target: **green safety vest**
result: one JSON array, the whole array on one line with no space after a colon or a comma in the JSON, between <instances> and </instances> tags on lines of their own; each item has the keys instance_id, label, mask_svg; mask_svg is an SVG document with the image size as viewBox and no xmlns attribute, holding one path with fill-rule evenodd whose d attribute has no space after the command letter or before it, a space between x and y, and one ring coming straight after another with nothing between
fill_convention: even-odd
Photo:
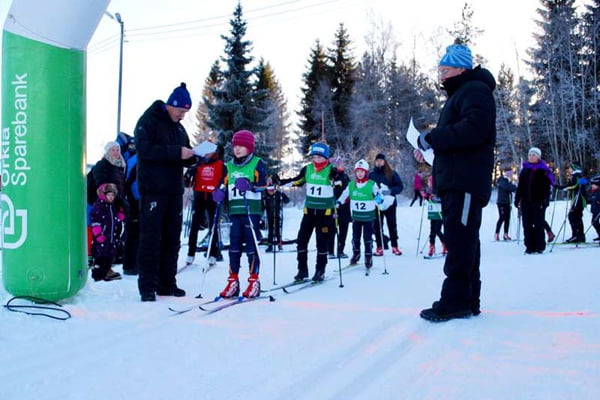
<instances>
[{"instance_id":1,"label":"green safety vest","mask_svg":"<svg viewBox=\"0 0 600 400\"><path fill-rule=\"evenodd\" d=\"M227 183L229 214L234 215L247 214L246 203L247 200L249 213L258 215L262 214L261 192L245 191L245 196L246 200L244 200L244 195L235 188L235 182L237 178L245 178L254 183L256 168L261 158L254 156L249 162L242 166L237 166L231 160L227 164L228 176Z\"/></svg>"},{"instance_id":2,"label":"green safety vest","mask_svg":"<svg viewBox=\"0 0 600 400\"><path fill-rule=\"evenodd\" d=\"M373 193L373 187L376 183L372 180L368 180L364 186L358 187L355 181L350 182L348 186L351 210L352 219L358 221L374 221L376 214L376 205Z\"/></svg>"},{"instance_id":3,"label":"green safety vest","mask_svg":"<svg viewBox=\"0 0 600 400\"><path fill-rule=\"evenodd\" d=\"M436 197L434 197L430 200L428 200L427 205L427 211L428 219L431 220L441 220L442 218L442 211L440 199Z\"/></svg>"},{"instance_id":4,"label":"green safety vest","mask_svg":"<svg viewBox=\"0 0 600 400\"><path fill-rule=\"evenodd\" d=\"M311 163L307 165L305 174L306 190L306 194L305 207L315 209L329 209L334 207L335 203L335 199L332 184L330 180L331 165L328 165L319 172L316 171L314 165Z\"/></svg>"}]
</instances>

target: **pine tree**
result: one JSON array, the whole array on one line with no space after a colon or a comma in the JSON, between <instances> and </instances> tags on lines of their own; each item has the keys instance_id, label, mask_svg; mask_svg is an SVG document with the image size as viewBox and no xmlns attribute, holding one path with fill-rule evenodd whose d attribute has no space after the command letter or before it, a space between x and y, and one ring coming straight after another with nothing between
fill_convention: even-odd
<instances>
[{"instance_id":1,"label":"pine tree","mask_svg":"<svg viewBox=\"0 0 600 400\"><path fill-rule=\"evenodd\" d=\"M329 78L329 71L324 50L319 41L317 40L311 51L308 63L308 69L303 75L303 85L302 89L303 96L301 100L301 109L298 115L300 119L299 123L300 133L300 152L305 155L308 155L311 144L322 139L321 136L321 110L315 108L315 102L319 92L325 85L328 86Z\"/></svg>"},{"instance_id":2,"label":"pine tree","mask_svg":"<svg viewBox=\"0 0 600 400\"><path fill-rule=\"evenodd\" d=\"M206 140L216 143L218 139L215 131L210 128L208 124L209 116L208 108L210 104L214 104L215 100L212 91L218 88L222 83L222 78L219 61L217 59L211 67L209 74L205 80L205 84L202 93L202 100L199 104L196 114L197 119L196 132L193 136L192 141L194 145Z\"/></svg>"},{"instance_id":3,"label":"pine tree","mask_svg":"<svg viewBox=\"0 0 600 400\"><path fill-rule=\"evenodd\" d=\"M600 101L599 97L600 79L600 0L591 0L591 4L585 5L585 11L582 17L582 29L584 41L584 46L582 54L584 69L583 76L587 77L586 84L584 88L585 110L586 119L584 122L591 135L590 139L592 151L590 170L600 171Z\"/></svg>"},{"instance_id":4,"label":"pine tree","mask_svg":"<svg viewBox=\"0 0 600 400\"><path fill-rule=\"evenodd\" d=\"M326 138L332 150L343 148L343 143L350 126L349 106L354 84L356 67L351 51L351 43L347 30L343 24L340 24L335 34L334 47L329 49L327 57L329 62L330 71L331 105L333 112L333 123L330 128L326 133Z\"/></svg>"},{"instance_id":5,"label":"pine tree","mask_svg":"<svg viewBox=\"0 0 600 400\"><path fill-rule=\"evenodd\" d=\"M557 167L563 167L574 161L585 163L591 154L588 137L590 136L583 123L586 117L581 102L583 91L580 54L582 49L582 43L578 28L578 21L575 11L574 0L541 0L541 7L537 10L541 19L538 23L542 29L542 33L536 35L538 47L530 50L531 60L530 64L535 75L533 81L537 94L537 100L532 107L532 133L534 140L547 144L547 158L554 160ZM542 138L535 138L538 134Z\"/></svg>"},{"instance_id":6,"label":"pine tree","mask_svg":"<svg viewBox=\"0 0 600 400\"><path fill-rule=\"evenodd\" d=\"M259 100L263 103L259 106L269 113L263 123L265 127L262 136L264 144L268 149L269 157L265 160L267 164L270 174L278 174L283 159L287 156L290 151L290 139L289 130L290 126L288 120L287 104L280 85L270 64L261 59L258 68L258 76L257 89L266 93L265 97Z\"/></svg>"},{"instance_id":7,"label":"pine tree","mask_svg":"<svg viewBox=\"0 0 600 400\"><path fill-rule=\"evenodd\" d=\"M497 132L496 149L497 167L496 174L501 174L501 168L514 164L521 154L520 137L519 133L520 129L517 123L518 109L517 99L514 87L514 74L506 64L502 64L497 79L498 83L494 93L496 101L496 126Z\"/></svg>"},{"instance_id":8,"label":"pine tree","mask_svg":"<svg viewBox=\"0 0 600 400\"><path fill-rule=\"evenodd\" d=\"M258 156L265 157L259 144L263 143L260 135L264 127L263 123L268 113L256 106L262 102L256 100L266 96L266 91L256 89L253 85L253 81L256 77L256 69L249 66L253 59L249 54L251 50L251 42L244 39L247 24L242 17L242 7L238 2L230 22L231 27L230 36L221 35L222 39L226 41L225 54L221 59L227 67L221 71L222 77L222 84L211 90L214 99L214 103L207 103L208 115L207 125L217 133L218 143L226 149L226 153L230 154L231 138L236 131L244 129L249 130L255 133L257 145L255 151Z\"/></svg>"}]
</instances>

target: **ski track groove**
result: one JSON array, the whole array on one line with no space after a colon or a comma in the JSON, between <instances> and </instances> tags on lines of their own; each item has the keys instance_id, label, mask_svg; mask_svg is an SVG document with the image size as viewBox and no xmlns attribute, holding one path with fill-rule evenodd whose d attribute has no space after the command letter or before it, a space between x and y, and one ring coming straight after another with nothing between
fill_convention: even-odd
<instances>
[{"instance_id":1,"label":"ski track groove","mask_svg":"<svg viewBox=\"0 0 600 400\"><path fill-rule=\"evenodd\" d=\"M390 319L369 330L370 334L363 334L360 339L351 346L340 351L337 356L331 356L331 361L318 365L308 374L290 384L286 390L282 390L282 394L274 399L281 400L313 398L348 399L357 398L361 392L368 392L370 386L365 384L381 376L381 366L385 365L387 369L394 363L403 362L402 357L411 351L418 343L423 331L427 328L428 324L419 320L414 328L402 329L405 320ZM334 384L328 384L329 381L339 384L340 380L348 383L333 393L324 393L324 388L335 388ZM404 336L395 344L390 347L384 343L395 342L400 332L404 332ZM384 346L378 347L375 351L371 351L374 342L382 342ZM319 382L319 386L315 387L314 382ZM315 388L309 391L305 388Z\"/></svg>"}]
</instances>

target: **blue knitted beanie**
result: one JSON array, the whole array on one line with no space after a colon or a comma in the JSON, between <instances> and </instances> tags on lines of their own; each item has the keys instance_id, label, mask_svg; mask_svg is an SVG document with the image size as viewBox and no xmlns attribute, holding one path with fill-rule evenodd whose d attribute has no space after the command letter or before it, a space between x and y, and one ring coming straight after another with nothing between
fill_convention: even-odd
<instances>
[{"instance_id":1,"label":"blue knitted beanie","mask_svg":"<svg viewBox=\"0 0 600 400\"><path fill-rule=\"evenodd\" d=\"M166 103L168 105L178 108L191 109L191 98L189 93L186 87L186 84L182 82L181 85L173 90Z\"/></svg>"},{"instance_id":2,"label":"blue knitted beanie","mask_svg":"<svg viewBox=\"0 0 600 400\"><path fill-rule=\"evenodd\" d=\"M470 49L466 45L462 44L454 44L446 47L446 53L441 59L439 63L440 66L446 66L458 68L464 68L469 70L473 68L473 62L472 55Z\"/></svg>"}]
</instances>

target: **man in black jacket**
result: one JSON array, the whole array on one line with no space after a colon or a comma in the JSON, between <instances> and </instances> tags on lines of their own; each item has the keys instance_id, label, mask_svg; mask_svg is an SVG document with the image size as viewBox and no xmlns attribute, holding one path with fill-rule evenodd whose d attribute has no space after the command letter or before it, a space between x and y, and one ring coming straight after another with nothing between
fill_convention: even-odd
<instances>
[{"instance_id":1,"label":"man in black jacket","mask_svg":"<svg viewBox=\"0 0 600 400\"><path fill-rule=\"evenodd\" d=\"M138 286L142 301L156 301L156 294L177 297L185 296L185 292L176 285L177 260L180 247L180 234L182 223L183 167L192 164L195 159L186 131L180 122L191 107L191 99L184 82L170 96L166 103L157 99L144 113L137 123L135 131L138 159L137 171L140 196L140 231L138 261L139 274Z\"/></svg>"},{"instance_id":2,"label":"man in black jacket","mask_svg":"<svg viewBox=\"0 0 600 400\"><path fill-rule=\"evenodd\" d=\"M421 311L421 317L431 321L444 321L454 318L461 318L480 314L480 250L479 233L483 208L490 200L493 163L493 152L496 136L496 109L493 93L496 83L490 72L480 67L472 68L472 57L469 48L458 41L448 48L439 65L440 80L448 96L437 125L432 131L422 133L419 139L419 147L424 150L432 148L435 155L433 166L434 191L441 198L444 229L448 253L445 260L444 271L446 278L443 283L440 300L433 303L432 307ZM415 150L415 157L422 162L424 158L419 150Z\"/></svg>"}]
</instances>

